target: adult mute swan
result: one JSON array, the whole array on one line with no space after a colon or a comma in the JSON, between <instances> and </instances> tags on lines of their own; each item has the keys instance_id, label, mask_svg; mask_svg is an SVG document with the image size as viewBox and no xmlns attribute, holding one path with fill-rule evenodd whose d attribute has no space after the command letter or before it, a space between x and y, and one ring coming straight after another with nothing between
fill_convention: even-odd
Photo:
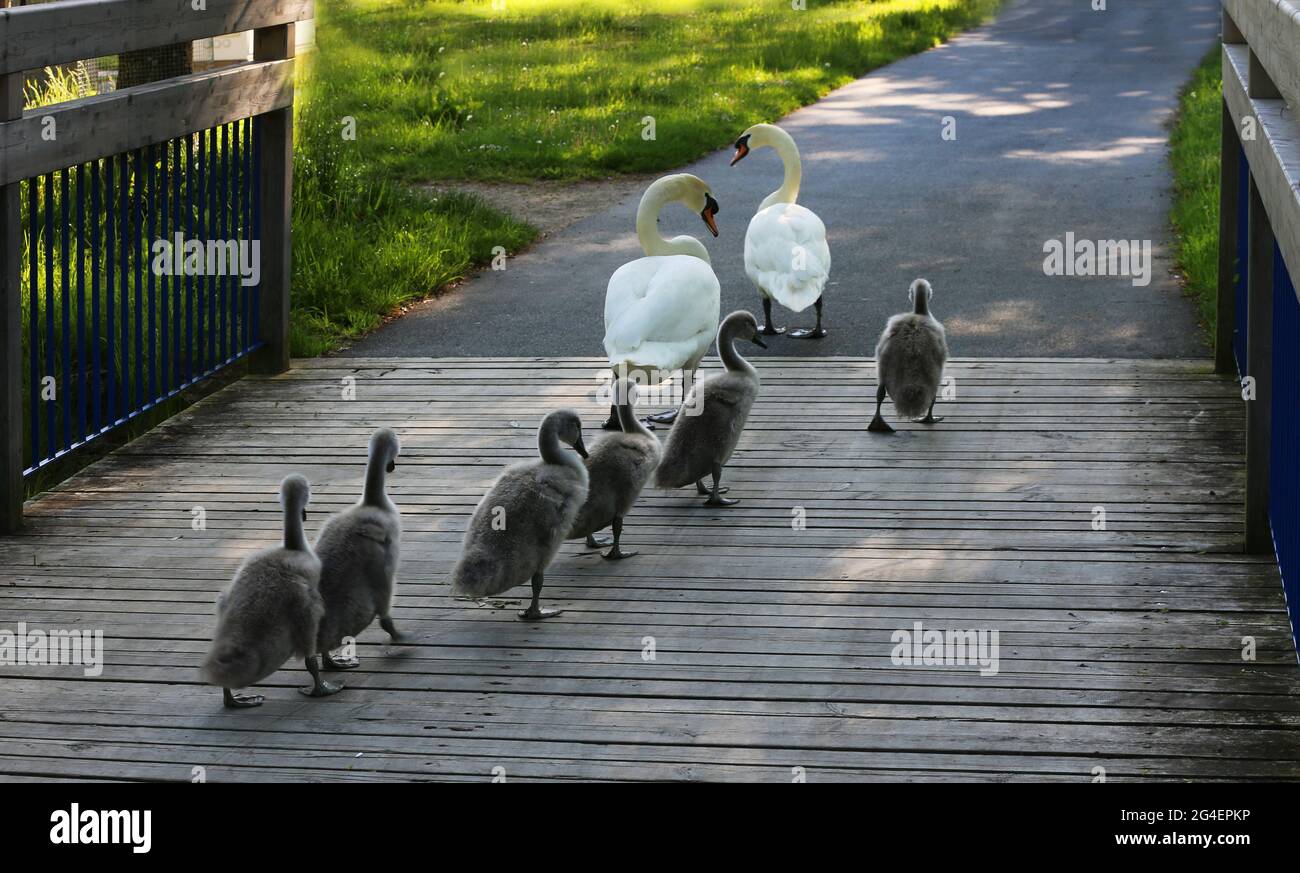
<instances>
[{"instance_id":1,"label":"adult mute swan","mask_svg":"<svg viewBox=\"0 0 1300 873\"><path fill-rule=\"evenodd\" d=\"M679 369L693 376L718 330L720 311L720 284L712 269L707 249L698 239L685 235L666 240L657 229L658 215L665 204L678 201L699 214L714 237L719 233L714 219L720 208L705 182L692 174L674 174L658 179L647 188L639 204L636 220L636 234L646 256L622 265L609 279L604 314L605 331L604 344L615 378L641 373L648 379L669 377ZM608 430L620 430L617 405L612 403L610 417L603 427ZM652 422L672 423L678 411L674 410L648 418Z\"/></svg>"},{"instance_id":2,"label":"adult mute swan","mask_svg":"<svg viewBox=\"0 0 1300 873\"><path fill-rule=\"evenodd\" d=\"M760 331L769 336L784 332L784 328L775 328L772 323L771 304L773 299L795 312L801 312L810 305L815 305L816 325L812 330L800 329L790 331L790 337L818 339L827 335L822 326L823 294L831 263L824 224L815 213L796 203L802 175L799 153L793 139L780 127L769 124L756 124L745 131L736 142L733 166L753 150L765 146L773 147L785 166L782 186L763 200L748 227L744 248L745 272L761 292L765 321Z\"/></svg>"}]
</instances>

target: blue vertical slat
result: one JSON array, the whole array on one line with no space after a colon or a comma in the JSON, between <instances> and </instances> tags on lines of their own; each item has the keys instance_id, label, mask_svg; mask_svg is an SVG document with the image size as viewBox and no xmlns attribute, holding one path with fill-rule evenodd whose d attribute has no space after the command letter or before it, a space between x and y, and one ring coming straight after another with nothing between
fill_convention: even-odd
<instances>
[{"instance_id":1,"label":"blue vertical slat","mask_svg":"<svg viewBox=\"0 0 1300 873\"><path fill-rule=\"evenodd\" d=\"M117 237L118 233L117 206L117 163L112 157L104 160L106 179L104 213L106 225L105 262L107 283L104 301L106 316L105 332L107 343L106 367L108 371L106 403L104 409L104 426L111 426L116 418L118 383L116 316L118 305Z\"/></svg>"},{"instance_id":2,"label":"blue vertical slat","mask_svg":"<svg viewBox=\"0 0 1300 873\"><path fill-rule=\"evenodd\" d=\"M30 467L36 467L41 459L40 444L40 380L39 299L39 232L41 225L39 218L39 177L27 180L28 202L29 305L28 309L29 385Z\"/></svg>"},{"instance_id":3,"label":"blue vertical slat","mask_svg":"<svg viewBox=\"0 0 1300 873\"><path fill-rule=\"evenodd\" d=\"M170 390L172 385L170 378L170 301L169 296L171 283L165 270L159 279L161 312L160 317L161 332L159 342L159 349L161 380L159 387L164 394ZM171 143L162 143L157 190L158 199L158 226L159 238L170 241L170 169ZM151 230L151 243L154 238Z\"/></svg>"},{"instance_id":4,"label":"blue vertical slat","mask_svg":"<svg viewBox=\"0 0 1300 873\"><path fill-rule=\"evenodd\" d=\"M87 424L87 410L89 390L89 372L87 353L85 279L85 165L78 165L76 169L76 233L77 243L75 260L76 264L78 361L78 438L83 441L88 437Z\"/></svg>"},{"instance_id":5,"label":"blue vertical slat","mask_svg":"<svg viewBox=\"0 0 1300 873\"><path fill-rule=\"evenodd\" d=\"M119 284L119 360L120 364L118 406L115 420L119 422L126 418L131 407L131 346L130 342L131 302L129 245L132 233L131 206L131 184L129 154L121 154L119 164L118 217L119 221L117 239L118 244Z\"/></svg>"},{"instance_id":6,"label":"blue vertical slat","mask_svg":"<svg viewBox=\"0 0 1300 873\"><path fill-rule=\"evenodd\" d=\"M131 253L134 276L133 318L134 336L134 350L132 363L134 379L134 402L127 413L141 409L147 401L145 393L145 380L144 328L146 320L144 298L144 266L141 256L141 248L143 239L143 191L144 171L142 150L138 149L132 154L133 171L131 193L131 220L132 226Z\"/></svg>"},{"instance_id":7,"label":"blue vertical slat","mask_svg":"<svg viewBox=\"0 0 1300 873\"><path fill-rule=\"evenodd\" d=\"M235 315L233 307L235 298L234 286L230 282L239 269L239 263L227 264L225 277L221 279L222 293L221 321L224 328L221 332L222 359L229 360L235 355L234 333L235 325ZM231 239L230 230L230 125L221 125L221 239Z\"/></svg>"},{"instance_id":8,"label":"blue vertical slat","mask_svg":"<svg viewBox=\"0 0 1300 873\"><path fill-rule=\"evenodd\" d=\"M146 396L150 404L158 398L156 348L157 327L156 274L152 267L150 255L153 242L156 238L156 203L157 193L156 170L156 146L150 145L145 154L144 194L141 201L147 213L147 233L139 249L138 256L143 263L147 279L147 295L146 304L148 313L147 334L146 338L148 367L148 392Z\"/></svg>"},{"instance_id":9,"label":"blue vertical slat","mask_svg":"<svg viewBox=\"0 0 1300 873\"><path fill-rule=\"evenodd\" d=\"M253 233L250 212L253 187L256 183L252 175L251 166L252 149L251 144L253 119L245 119L242 123L242 155L244 184L241 189L242 197L242 213L243 237L249 246L250 252ZM243 347L246 352L252 346L250 299L249 287L241 284L241 290L243 313Z\"/></svg>"},{"instance_id":10,"label":"blue vertical slat","mask_svg":"<svg viewBox=\"0 0 1300 873\"><path fill-rule=\"evenodd\" d=\"M1270 523L1293 632L1293 640L1300 648L1300 346L1296 339L1300 334L1300 303L1297 299L1295 287L1279 247L1275 243L1274 260L1273 368L1269 482Z\"/></svg>"},{"instance_id":11,"label":"blue vertical slat","mask_svg":"<svg viewBox=\"0 0 1300 873\"><path fill-rule=\"evenodd\" d=\"M55 378L55 357L56 351L55 330L54 225L54 175L48 172L44 177L44 208L43 212L45 297L44 313L46 326L43 377ZM57 435L58 415L57 398L44 401L44 413L46 417L47 443L45 458L53 457L58 449Z\"/></svg>"},{"instance_id":12,"label":"blue vertical slat","mask_svg":"<svg viewBox=\"0 0 1300 873\"><path fill-rule=\"evenodd\" d=\"M260 148L262 132L262 120L260 115L253 120L253 140L251 150L253 158L253 190L252 217L253 239L261 240L262 213L261 194L261 171ZM252 342L259 345L261 339L260 324L260 304L262 276L259 268L259 282L252 287L251 315L252 325Z\"/></svg>"},{"instance_id":13,"label":"blue vertical slat","mask_svg":"<svg viewBox=\"0 0 1300 873\"><path fill-rule=\"evenodd\" d=\"M60 234L60 261L61 273L59 287L61 318L61 377L60 382L62 430L62 449L70 449L73 440L72 435L72 336L71 331L72 285L69 280L70 270L70 198L69 171L65 169L60 172L61 223Z\"/></svg>"},{"instance_id":14,"label":"blue vertical slat","mask_svg":"<svg viewBox=\"0 0 1300 873\"><path fill-rule=\"evenodd\" d=\"M206 131L208 153L206 158L208 175L205 179L205 232L203 237L206 254L209 240L217 236L219 232L218 215L216 200L218 191L220 163L217 148L217 132L215 128ZM211 269L214 265L205 262L205 282L208 306L207 315L207 362L205 373L217 365L219 351L218 342L220 332L218 295L219 285L218 277L214 276Z\"/></svg>"},{"instance_id":15,"label":"blue vertical slat","mask_svg":"<svg viewBox=\"0 0 1300 873\"><path fill-rule=\"evenodd\" d=\"M198 177L196 160L198 156L194 136L190 135L185 141L186 177L185 208L187 231L187 239L197 238L196 200L195 195ZM196 364L197 356L196 345L199 327L195 322L194 288L197 277L190 276L187 269L185 279L186 307L186 371L185 378L187 382L193 379L196 373Z\"/></svg>"},{"instance_id":16,"label":"blue vertical slat","mask_svg":"<svg viewBox=\"0 0 1300 873\"><path fill-rule=\"evenodd\" d=\"M105 400L103 383L101 378L102 362L100 331L101 324L100 309L100 247L99 217L101 213L101 162L97 160L91 163L91 296L92 354L88 362L91 366L89 377L92 385L91 427L93 432L98 433L103 425L101 414Z\"/></svg>"}]
</instances>

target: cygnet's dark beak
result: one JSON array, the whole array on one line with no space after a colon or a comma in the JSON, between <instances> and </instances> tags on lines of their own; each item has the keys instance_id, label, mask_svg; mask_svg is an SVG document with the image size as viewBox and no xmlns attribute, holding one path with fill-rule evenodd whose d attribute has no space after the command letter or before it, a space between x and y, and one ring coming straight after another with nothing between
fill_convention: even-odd
<instances>
[{"instance_id":1,"label":"cygnet's dark beak","mask_svg":"<svg viewBox=\"0 0 1300 873\"><path fill-rule=\"evenodd\" d=\"M588 453L585 447L585 445L581 436L580 435L572 447L578 452L581 457L586 458L588 457Z\"/></svg>"},{"instance_id":2,"label":"cygnet's dark beak","mask_svg":"<svg viewBox=\"0 0 1300 873\"><path fill-rule=\"evenodd\" d=\"M307 521L307 510L304 508L302 511L302 521Z\"/></svg>"},{"instance_id":3,"label":"cygnet's dark beak","mask_svg":"<svg viewBox=\"0 0 1300 873\"><path fill-rule=\"evenodd\" d=\"M393 473L396 467L395 461L390 460L387 465L386 469L387 473Z\"/></svg>"},{"instance_id":4,"label":"cygnet's dark beak","mask_svg":"<svg viewBox=\"0 0 1300 873\"><path fill-rule=\"evenodd\" d=\"M768 349L767 345L756 332L755 335L750 339L753 343L764 349Z\"/></svg>"}]
</instances>

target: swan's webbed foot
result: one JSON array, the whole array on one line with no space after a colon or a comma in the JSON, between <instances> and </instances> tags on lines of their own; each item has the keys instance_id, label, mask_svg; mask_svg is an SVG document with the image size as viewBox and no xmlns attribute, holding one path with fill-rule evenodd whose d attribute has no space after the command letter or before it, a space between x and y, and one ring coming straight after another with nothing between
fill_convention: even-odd
<instances>
[{"instance_id":1,"label":"swan's webbed foot","mask_svg":"<svg viewBox=\"0 0 1300 873\"><path fill-rule=\"evenodd\" d=\"M342 682L328 681L321 679L320 668L317 659L323 660L323 656L308 656L305 660L305 665L312 677L313 685L297 689L304 695L311 697L321 697L335 694L342 690L344 686Z\"/></svg>"},{"instance_id":2,"label":"swan's webbed foot","mask_svg":"<svg viewBox=\"0 0 1300 873\"><path fill-rule=\"evenodd\" d=\"M895 433L895 429L885 422L878 412L867 427L870 432L886 434L891 434Z\"/></svg>"},{"instance_id":3,"label":"swan's webbed foot","mask_svg":"<svg viewBox=\"0 0 1300 873\"><path fill-rule=\"evenodd\" d=\"M926 417L917 421L921 424L931 425L943 421L945 417L935 417L932 413L928 413Z\"/></svg>"},{"instance_id":4,"label":"swan's webbed foot","mask_svg":"<svg viewBox=\"0 0 1300 873\"><path fill-rule=\"evenodd\" d=\"M771 299L764 296L763 302L764 318L764 323L759 326L759 332L764 335L771 336L776 336L785 333L786 328L778 328L773 325Z\"/></svg>"},{"instance_id":5,"label":"swan's webbed foot","mask_svg":"<svg viewBox=\"0 0 1300 873\"><path fill-rule=\"evenodd\" d=\"M543 609L537 606L530 606L529 609L518 611L518 619L525 621L536 621L548 619L559 615L563 613L563 609Z\"/></svg>"},{"instance_id":6,"label":"swan's webbed foot","mask_svg":"<svg viewBox=\"0 0 1300 873\"><path fill-rule=\"evenodd\" d=\"M653 429L653 424L666 424L670 425L674 423L679 413L678 408L648 416L643 420L647 427Z\"/></svg>"},{"instance_id":7,"label":"swan's webbed foot","mask_svg":"<svg viewBox=\"0 0 1300 873\"><path fill-rule=\"evenodd\" d=\"M538 621L554 617L562 614L563 609L541 609L539 601L543 583L543 574L539 572L532 577L532 588L533 594L531 604L529 608L518 613L518 619L526 621Z\"/></svg>"},{"instance_id":8,"label":"swan's webbed foot","mask_svg":"<svg viewBox=\"0 0 1300 873\"><path fill-rule=\"evenodd\" d=\"M586 538L585 544L587 548L594 549L598 549L608 547L614 543L614 537L604 536L598 538L593 534L589 534Z\"/></svg>"},{"instance_id":9,"label":"swan's webbed foot","mask_svg":"<svg viewBox=\"0 0 1300 873\"><path fill-rule=\"evenodd\" d=\"M603 558L607 560L618 560L631 557L637 554L637 551L623 551L620 546L623 523L621 518L614 518L612 525L613 529L612 546L609 552L604 554Z\"/></svg>"},{"instance_id":10,"label":"swan's webbed foot","mask_svg":"<svg viewBox=\"0 0 1300 873\"><path fill-rule=\"evenodd\" d=\"M323 669L330 670L347 670L354 669L360 666L360 662L358 658L354 656L344 657L340 656L336 657L327 651L321 655Z\"/></svg>"},{"instance_id":11,"label":"swan's webbed foot","mask_svg":"<svg viewBox=\"0 0 1300 873\"><path fill-rule=\"evenodd\" d=\"M885 422L881 414L881 409L884 400L887 395L887 389L882 383L877 390L877 405L874 416L868 427L869 432L891 434L895 432L893 428Z\"/></svg>"},{"instance_id":12,"label":"swan's webbed foot","mask_svg":"<svg viewBox=\"0 0 1300 873\"><path fill-rule=\"evenodd\" d=\"M704 483L702 479L696 481L697 494L701 496L709 496L712 492ZM722 486L717 489L717 493L724 494L729 491L729 487L725 486Z\"/></svg>"},{"instance_id":13,"label":"swan's webbed foot","mask_svg":"<svg viewBox=\"0 0 1300 873\"><path fill-rule=\"evenodd\" d=\"M247 695L237 694L233 692L228 688L223 688L223 705L228 708L249 708L262 705L264 701L264 696L260 695Z\"/></svg>"},{"instance_id":14,"label":"swan's webbed foot","mask_svg":"<svg viewBox=\"0 0 1300 873\"><path fill-rule=\"evenodd\" d=\"M789 336L793 338L804 339L817 339L824 338L827 334L822 325L822 319L823 299L819 297L815 304L816 318L816 322L815 327L810 330L806 329L797 329L790 332Z\"/></svg>"},{"instance_id":15,"label":"swan's webbed foot","mask_svg":"<svg viewBox=\"0 0 1300 873\"><path fill-rule=\"evenodd\" d=\"M789 332L790 338L803 339L820 339L827 336L827 331L823 328L819 326L812 329L796 329Z\"/></svg>"},{"instance_id":16,"label":"swan's webbed foot","mask_svg":"<svg viewBox=\"0 0 1300 873\"><path fill-rule=\"evenodd\" d=\"M734 499L724 498L719 495L726 489L720 488L720 482L722 470L721 465L715 463L712 468L711 476L713 484L709 499L704 502L705 506L721 507L732 506L739 503L739 499ZM698 481L697 486L702 485L702 481Z\"/></svg>"}]
</instances>

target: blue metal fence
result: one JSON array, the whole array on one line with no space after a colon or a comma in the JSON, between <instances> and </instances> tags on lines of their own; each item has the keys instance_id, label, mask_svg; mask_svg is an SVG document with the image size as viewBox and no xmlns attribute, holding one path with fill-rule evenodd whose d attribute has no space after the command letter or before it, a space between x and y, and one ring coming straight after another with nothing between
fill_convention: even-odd
<instances>
[{"instance_id":1,"label":"blue metal fence","mask_svg":"<svg viewBox=\"0 0 1300 873\"><path fill-rule=\"evenodd\" d=\"M1300 302L1279 246L1274 245L1272 412L1271 417L1269 482L1269 521L1284 587L1294 640L1300 652L1300 340Z\"/></svg>"},{"instance_id":2,"label":"blue metal fence","mask_svg":"<svg viewBox=\"0 0 1300 873\"><path fill-rule=\"evenodd\" d=\"M29 475L259 348L260 283L245 284L239 268L256 259L254 242L260 239L259 118L248 118L24 181L22 196L27 268L24 272L27 422L23 475Z\"/></svg>"}]
</instances>

